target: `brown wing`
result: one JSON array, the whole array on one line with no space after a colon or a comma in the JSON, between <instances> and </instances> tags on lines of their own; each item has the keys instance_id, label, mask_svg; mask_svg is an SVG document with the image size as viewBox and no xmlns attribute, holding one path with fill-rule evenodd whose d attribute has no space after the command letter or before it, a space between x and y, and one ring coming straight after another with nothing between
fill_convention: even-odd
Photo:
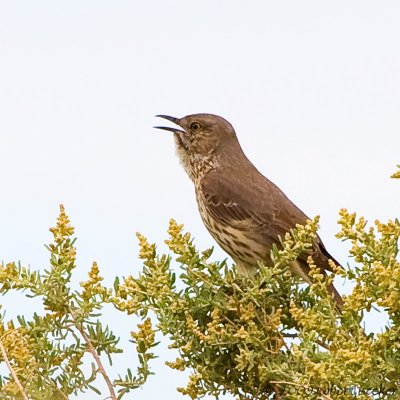
<instances>
[{"instance_id":1,"label":"brown wing","mask_svg":"<svg viewBox=\"0 0 400 400\"><path fill-rule=\"evenodd\" d=\"M239 228L246 224L246 229L251 230L250 233L264 241L268 248L274 243L278 244L281 237L297 224L304 224L308 218L296 205L292 203L282 191L270 181L259 173L254 175L254 171L244 178L241 170L240 179L236 178L234 171L224 174L212 172L203 178L201 185L202 195L209 211L217 221ZM323 268L329 270L328 258L332 258L326 250L319 237L317 237L314 253L314 260ZM299 258L306 260L307 254Z\"/></svg>"},{"instance_id":2,"label":"brown wing","mask_svg":"<svg viewBox=\"0 0 400 400\"><path fill-rule=\"evenodd\" d=\"M289 200L279 188L266 178L262 176L254 178L254 173L246 179L241 175L239 180L233 173L225 174L216 173L212 172L203 178L201 185L202 192L210 211L216 219L223 223L236 224L240 224L243 220L250 219L255 223L252 226L255 231L262 232L275 241L298 223L303 224L307 221L307 216Z\"/></svg>"}]
</instances>

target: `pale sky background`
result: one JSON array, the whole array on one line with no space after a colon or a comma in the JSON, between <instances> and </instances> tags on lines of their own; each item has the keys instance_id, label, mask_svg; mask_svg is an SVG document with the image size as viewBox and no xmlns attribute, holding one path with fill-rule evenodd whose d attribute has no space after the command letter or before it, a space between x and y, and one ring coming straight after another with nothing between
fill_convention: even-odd
<instances>
[{"instance_id":1,"label":"pale sky background","mask_svg":"<svg viewBox=\"0 0 400 400\"><path fill-rule=\"evenodd\" d=\"M59 204L63 203L76 229L78 256L77 282L83 279L93 259L97 261L108 284L115 275L137 274L141 265L137 258L136 230L161 245L170 217L182 222L193 234L200 249L214 244L198 216L192 185L178 163L171 135L151 128L160 123L153 115L166 114L180 117L191 113L206 112L222 115L233 124L244 150L260 171L280 186L292 200L310 216L321 215L321 235L329 251L343 264L347 262L345 246L336 239L338 210L343 207L357 211L371 221L399 217L399 183L388 178L400 160L400 2L396 1L227 1L75 1L0 1L0 220L0 260L21 262L43 270L48 264L48 254L43 245L52 239L47 229L55 223ZM144 387L125 398L150 399L162 392L164 399L180 398L174 387L185 384L185 376L162 365L173 357L164 345L159 349L160 357L153 365L156 373ZM115 361L120 370L136 361L133 348L127 346L127 335L137 321L111 312L108 322L122 338L121 344L128 354ZM33 312L30 300L0 299L8 310L7 316ZM215 250L215 259L225 258L223 251ZM80 399L96 398L92 393Z\"/></svg>"}]
</instances>

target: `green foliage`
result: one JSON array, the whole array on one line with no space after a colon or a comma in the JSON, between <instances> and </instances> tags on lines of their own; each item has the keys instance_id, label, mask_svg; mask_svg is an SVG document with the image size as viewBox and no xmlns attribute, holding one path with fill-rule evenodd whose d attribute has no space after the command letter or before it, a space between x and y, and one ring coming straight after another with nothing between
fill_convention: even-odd
<instances>
[{"instance_id":1,"label":"green foliage","mask_svg":"<svg viewBox=\"0 0 400 400\"><path fill-rule=\"evenodd\" d=\"M190 235L183 232L183 227L172 220L168 231L170 236L166 243L174 256L157 254L156 247L139 234L140 256L144 262L143 270L137 278L127 276L119 287L120 307L131 313L137 313L145 317L150 310L156 314L160 331L171 340L171 348L178 349L180 357L166 364L177 370L188 369L192 372L187 386L178 390L194 399L207 395L217 396L228 392L240 399L354 399L400 399L400 265L398 261L398 245L400 234L400 224L398 220L382 223L376 220L373 226L343 209L340 213L340 239L351 242L350 256L353 263L345 270L333 267L335 273L326 279L309 257L313 284L306 286L289 272L289 265L301 252L307 252L316 234L318 220L309 221L306 226L298 226L286 235L280 249L274 248L272 256L274 267L259 266L259 273L251 279L238 275L235 268L228 268L225 262L217 263L209 261L211 250L198 252ZM344 300L343 312L338 313L327 289L337 274L353 284L354 289ZM364 315L373 308L379 307L381 318L389 320L380 333L366 334L362 328ZM177 264L182 271L176 279Z\"/></svg>"},{"instance_id":2,"label":"green foliage","mask_svg":"<svg viewBox=\"0 0 400 400\"><path fill-rule=\"evenodd\" d=\"M344 270L332 264L334 273L326 278L309 256L312 284L306 285L290 272L290 264L301 253L307 253L317 233L318 218L287 233L280 246L273 249L271 257L274 266L259 265L259 271L253 278L243 276L225 262L210 262L212 250L198 251L190 234L185 233L182 226L171 220L168 231L168 254L159 254L155 246L139 233L140 257L144 263L138 275L116 278L112 289L103 285L98 266L94 263L80 290L72 290L70 282L76 259L72 228L62 206L56 227L51 229L55 241L47 247L51 255L49 268L42 273L9 262L0 269L0 293L4 295L10 291L22 291L29 297L40 297L45 310L29 319L21 315L14 321L0 320L0 363L5 362L9 375L0 376L0 399L67 399L70 395L89 390L99 393L95 386L98 378L105 380L111 399L121 398L131 390L142 385L150 374L149 363L155 356L152 352L157 330L170 339L170 347L178 350L179 357L166 363L169 367L181 371L188 369L191 375L186 387L177 389L194 400L209 395L216 397L229 392L239 399L323 399L327 400L372 399L400 399L400 264L398 260L400 225L398 220L371 224L344 209L340 211L338 239L350 242L350 265ZM112 304L118 312L137 316L143 321L131 335L140 362L135 376L130 369L116 379L110 380L103 363L104 356L111 362L114 354L122 352L116 336L98 319L105 304ZM346 280L353 289L344 299L343 310L339 313L327 289L337 275ZM363 328L364 317L372 310L383 320L380 333L366 333ZM92 371L85 374L85 364L92 359ZM392 176L400 178L399 171Z\"/></svg>"},{"instance_id":3,"label":"green foliage","mask_svg":"<svg viewBox=\"0 0 400 400\"><path fill-rule=\"evenodd\" d=\"M42 273L11 263L2 266L0 270L0 293L5 294L10 291L24 291L27 297L41 297L45 311L41 314L35 313L29 321L22 315L18 316L17 321L5 321L4 315L0 322L0 342L2 349L0 360L8 363L9 369L18 379L8 376L0 376L0 399L67 399L70 394L76 394L89 390L101 394L94 384L99 375L106 381L110 398L122 398L124 394L144 383L149 375L148 361L155 356L149 351L154 345L154 332L149 320L139 327L139 332L132 332L132 340L138 347L140 366L136 377L129 369L125 377L111 382L103 364L102 355L107 356L110 362L113 354L123 352L118 346L119 340L108 327L103 325L99 319L103 306L113 302L112 290L102 285L98 265L94 262L88 274L88 280L81 283L81 290L72 290L70 285L71 275L76 265L76 251L72 237L74 231L62 206L56 227L50 229L54 238L53 243L47 246L50 253L50 267ZM83 371L85 364L91 365L91 370L85 375ZM91 364L87 362L91 358Z\"/></svg>"},{"instance_id":4,"label":"green foliage","mask_svg":"<svg viewBox=\"0 0 400 400\"><path fill-rule=\"evenodd\" d=\"M398 170L399 171L397 171L393 174L392 174L391 178L398 179L400 179L400 163L398 166L397 164Z\"/></svg>"}]
</instances>

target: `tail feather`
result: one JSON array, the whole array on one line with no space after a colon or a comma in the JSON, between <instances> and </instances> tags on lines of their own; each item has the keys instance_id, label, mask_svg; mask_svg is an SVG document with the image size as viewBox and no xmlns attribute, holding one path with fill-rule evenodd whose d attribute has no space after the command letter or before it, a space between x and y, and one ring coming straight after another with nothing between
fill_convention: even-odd
<instances>
[{"instance_id":1,"label":"tail feather","mask_svg":"<svg viewBox=\"0 0 400 400\"><path fill-rule=\"evenodd\" d=\"M301 260L295 260L291 265L292 272L302 277L308 284L312 283L309 273L310 269L308 264ZM328 287L329 292L331 293L332 297L336 304L338 311L341 312L343 308L343 300L341 296L336 289L332 283ZM323 269L320 270L326 277L326 271Z\"/></svg>"}]
</instances>

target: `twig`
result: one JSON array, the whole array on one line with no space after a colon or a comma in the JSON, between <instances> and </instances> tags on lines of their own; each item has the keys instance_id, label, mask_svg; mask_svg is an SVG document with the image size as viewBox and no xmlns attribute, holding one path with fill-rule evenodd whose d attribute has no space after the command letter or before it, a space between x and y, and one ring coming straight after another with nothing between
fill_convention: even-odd
<instances>
[{"instance_id":1,"label":"twig","mask_svg":"<svg viewBox=\"0 0 400 400\"><path fill-rule=\"evenodd\" d=\"M326 349L326 350L330 350L330 346L323 342L318 339L316 339L315 342L320 346Z\"/></svg>"},{"instance_id":2,"label":"twig","mask_svg":"<svg viewBox=\"0 0 400 400\"><path fill-rule=\"evenodd\" d=\"M19 389L24 400L29 400L27 394L26 394L24 389L15 372L11 365L4 347L2 340L0 338L0 350L1 352L8 369L10 372L13 378Z\"/></svg>"},{"instance_id":3,"label":"twig","mask_svg":"<svg viewBox=\"0 0 400 400\"><path fill-rule=\"evenodd\" d=\"M271 384L277 384L275 385L283 384L290 385L302 388L303 389L310 389L307 386L292 382L284 381L270 381ZM330 396L324 395L326 394L321 393L321 398L325 399L326 400L333 400Z\"/></svg>"},{"instance_id":4,"label":"twig","mask_svg":"<svg viewBox=\"0 0 400 400\"><path fill-rule=\"evenodd\" d=\"M110 398L113 400L117 400L117 397L115 393L113 385L111 381L106 372L101 360L88 335L84 329L81 323L76 320L76 316L75 312L71 310L71 314L73 318L76 323L76 326L86 343L89 351L94 358L98 367L98 370L102 375L108 387L110 394Z\"/></svg>"},{"instance_id":5,"label":"twig","mask_svg":"<svg viewBox=\"0 0 400 400\"><path fill-rule=\"evenodd\" d=\"M282 398L280 394L279 388L278 385L274 385L276 384L272 385L274 389L275 393L276 397L275 395L276 400L281 400Z\"/></svg>"}]
</instances>

